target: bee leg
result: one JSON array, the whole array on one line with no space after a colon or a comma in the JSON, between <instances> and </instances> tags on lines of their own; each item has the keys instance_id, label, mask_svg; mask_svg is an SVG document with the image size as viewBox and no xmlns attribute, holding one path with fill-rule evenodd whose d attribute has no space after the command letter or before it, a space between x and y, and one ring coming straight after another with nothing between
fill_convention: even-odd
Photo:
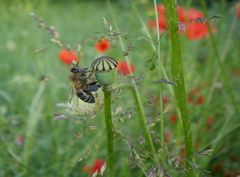
<instances>
[{"instance_id":1,"label":"bee leg","mask_svg":"<svg viewBox=\"0 0 240 177\"><path fill-rule=\"evenodd\" d=\"M91 78L94 72L92 71L87 71L91 74L88 75L88 78Z\"/></svg>"},{"instance_id":2,"label":"bee leg","mask_svg":"<svg viewBox=\"0 0 240 177\"><path fill-rule=\"evenodd\" d=\"M74 93L74 87L72 87L71 90L71 94L69 99L69 103L71 103L73 99Z\"/></svg>"}]
</instances>

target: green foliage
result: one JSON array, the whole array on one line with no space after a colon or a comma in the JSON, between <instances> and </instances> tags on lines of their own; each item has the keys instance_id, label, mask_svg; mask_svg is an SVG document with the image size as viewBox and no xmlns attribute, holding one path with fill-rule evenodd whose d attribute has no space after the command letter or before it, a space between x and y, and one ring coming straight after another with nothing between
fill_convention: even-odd
<instances>
[{"instance_id":1,"label":"green foliage","mask_svg":"<svg viewBox=\"0 0 240 177\"><path fill-rule=\"evenodd\" d=\"M110 1L111 10L105 1L83 1L79 0L63 1L48 0L34 1L8 1L2 0L0 4L0 37L1 41L0 50L0 158L0 176L11 176L28 177L43 176L47 177L56 176L72 177L89 176L83 169L86 165L91 165L95 159L106 159L112 151L112 143L114 143L114 157L109 167L114 166L114 176L145 176L155 169L176 176L184 176L184 169L175 168L175 160L180 159L184 144L184 138L188 157L187 164L195 170L198 176L207 175L206 170L212 171L210 176L220 176L224 173L229 174L239 170L239 150L238 135L240 126L238 113L239 97L239 45L238 20L226 1L216 4L212 4L211 8L202 8L210 15L218 14L220 8L224 13L224 18L215 24L217 32L213 34L213 38L208 38L197 41L190 41L184 37L177 35L176 28L170 28L170 35L162 35L160 44L155 30L148 30L147 19L155 16L153 11L154 1ZM47 32L36 27L36 22L28 15L32 11L43 18L46 23L54 25L60 34L60 38L73 49L87 39L91 39L86 45L82 46L83 54L80 60L80 66L89 67L93 59L99 56L94 47L99 33L106 34L106 29L102 21L103 16L112 24L114 30L122 32L127 35L118 36L108 54L119 59L124 59L123 51L126 51L131 40L133 48L125 58L136 66L136 73L128 77L119 76L113 84L112 105L109 109L110 97L106 97L107 117L112 114L112 121L114 134L106 133L103 108L97 109L94 116L78 116L66 114L68 119L58 120L55 116L61 114L57 104L67 102L71 96L71 85L69 81L69 71L70 67L63 64L57 59L60 48L52 43ZM186 99L194 88L206 99L203 105L186 104ZM171 122L169 117L173 114L182 117L182 121ZM177 25L175 15L170 15L169 26ZM163 78L178 84L176 85L155 82ZM173 11L173 5L166 0L167 14ZM169 97L169 103L161 105L159 97ZM218 163L222 164L221 174L214 171ZM207 123L209 117L214 117L214 123L209 127ZM181 4L187 6L195 3L190 0ZM36 54L34 50L42 48L47 49ZM115 141L107 141L106 134ZM190 135L190 125L191 121L192 139ZM193 175L192 171L188 171L189 176ZM181 168L185 167L180 163ZM164 123L160 124L163 119Z\"/></svg>"}]
</instances>

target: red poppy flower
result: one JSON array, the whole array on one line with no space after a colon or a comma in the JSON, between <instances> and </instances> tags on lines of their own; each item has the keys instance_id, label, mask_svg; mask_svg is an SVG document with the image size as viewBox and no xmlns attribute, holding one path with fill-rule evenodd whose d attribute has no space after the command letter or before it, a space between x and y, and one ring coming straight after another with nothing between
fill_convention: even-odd
<instances>
[{"instance_id":1,"label":"red poppy flower","mask_svg":"<svg viewBox=\"0 0 240 177\"><path fill-rule=\"evenodd\" d=\"M168 96L164 96L163 95L162 100L164 106L169 103L169 99Z\"/></svg>"},{"instance_id":2,"label":"red poppy flower","mask_svg":"<svg viewBox=\"0 0 240 177\"><path fill-rule=\"evenodd\" d=\"M237 17L240 18L240 3L238 3L237 6Z\"/></svg>"},{"instance_id":3,"label":"red poppy flower","mask_svg":"<svg viewBox=\"0 0 240 177\"><path fill-rule=\"evenodd\" d=\"M196 40L204 38L208 36L209 36L208 28L206 23L199 23L192 21L200 18L205 18L204 13L201 12L193 8L189 9L186 15L187 15L187 29L186 34L188 38L188 39L192 40ZM212 32L215 32L216 30L212 25L211 28Z\"/></svg>"},{"instance_id":4,"label":"red poppy flower","mask_svg":"<svg viewBox=\"0 0 240 177\"><path fill-rule=\"evenodd\" d=\"M183 7L179 6L178 5L176 9L179 23L179 30L181 33L182 34L186 34L187 38L191 40L196 40L204 38L208 36L209 34L208 30L207 25L206 23L201 23L195 22L193 21L199 18L203 18L204 16L205 15L201 12L193 8L190 8L190 9L186 11ZM166 31L167 27L166 20L165 7L161 4L157 6L157 10L159 15L159 20L158 18L159 23L158 24L160 32L162 32ZM155 20L148 20L148 27L154 29L156 29L157 25ZM212 32L215 32L216 30L212 25L211 28ZM240 5L239 8L240 9ZM240 10L239 11L240 14Z\"/></svg>"},{"instance_id":5,"label":"red poppy flower","mask_svg":"<svg viewBox=\"0 0 240 177\"><path fill-rule=\"evenodd\" d=\"M173 114L172 115L171 114L169 118L172 123L175 123L177 120L177 115Z\"/></svg>"},{"instance_id":6,"label":"red poppy flower","mask_svg":"<svg viewBox=\"0 0 240 177\"><path fill-rule=\"evenodd\" d=\"M90 167L86 166L83 168L84 171L88 173L93 177L99 176L97 175L103 176L103 174L106 169L106 162L104 160L98 159L100 160L95 160L94 164L92 164L94 165Z\"/></svg>"},{"instance_id":7,"label":"red poppy flower","mask_svg":"<svg viewBox=\"0 0 240 177\"><path fill-rule=\"evenodd\" d=\"M117 68L118 72L123 75L129 75L135 72L136 69L134 65L130 64L126 63L128 62L122 61L118 61Z\"/></svg>"},{"instance_id":8,"label":"red poppy flower","mask_svg":"<svg viewBox=\"0 0 240 177\"><path fill-rule=\"evenodd\" d=\"M163 4L159 4L158 6L157 4L158 20L158 24L160 32L162 32L166 31L167 27L166 18L165 8ZM185 18L185 12L184 8L180 7L182 6L177 6L178 21L183 22ZM148 27L154 29L156 29L157 25L156 26L156 21L155 19L153 20L148 20Z\"/></svg>"},{"instance_id":9,"label":"red poppy flower","mask_svg":"<svg viewBox=\"0 0 240 177\"><path fill-rule=\"evenodd\" d=\"M204 104L205 100L205 97L202 95L201 94L199 90L199 89L194 88L194 89L191 90L187 97L188 104L189 103L196 105L199 105Z\"/></svg>"},{"instance_id":10,"label":"red poppy flower","mask_svg":"<svg viewBox=\"0 0 240 177\"><path fill-rule=\"evenodd\" d=\"M95 47L98 52L103 53L107 51L110 47L110 44L108 40L106 39L102 39L96 43Z\"/></svg>"},{"instance_id":11,"label":"red poppy flower","mask_svg":"<svg viewBox=\"0 0 240 177\"><path fill-rule=\"evenodd\" d=\"M207 120L206 124L205 124L207 129L210 129L214 123L214 118L211 116L209 116Z\"/></svg>"},{"instance_id":12,"label":"red poppy flower","mask_svg":"<svg viewBox=\"0 0 240 177\"><path fill-rule=\"evenodd\" d=\"M186 11L185 10L182 6L177 6L176 10L177 12L178 17L178 21L183 23L184 22L185 22Z\"/></svg>"},{"instance_id":13,"label":"red poppy flower","mask_svg":"<svg viewBox=\"0 0 240 177\"><path fill-rule=\"evenodd\" d=\"M197 97L195 103L196 105L200 105L204 103L205 101L204 96L201 95Z\"/></svg>"},{"instance_id":14,"label":"red poppy flower","mask_svg":"<svg viewBox=\"0 0 240 177\"><path fill-rule=\"evenodd\" d=\"M70 50L64 49L60 51L59 54L59 58L62 62L66 64L70 64L74 61L78 62L79 60L76 52L72 50Z\"/></svg>"}]
</instances>

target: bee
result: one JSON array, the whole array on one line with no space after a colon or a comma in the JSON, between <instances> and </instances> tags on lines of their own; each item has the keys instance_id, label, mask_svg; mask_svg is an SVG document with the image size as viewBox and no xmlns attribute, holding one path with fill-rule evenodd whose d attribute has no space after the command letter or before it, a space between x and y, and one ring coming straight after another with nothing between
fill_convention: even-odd
<instances>
[{"instance_id":1,"label":"bee","mask_svg":"<svg viewBox=\"0 0 240 177\"><path fill-rule=\"evenodd\" d=\"M95 103L95 98L93 94L91 93L96 91L102 86L92 77L93 73L93 72L87 68L81 67L78 66L78 63L72 67L70 71L71 72L70 79L71 80L73 84L73 88L74 94L75 94L83 101L87 103Z\"/></svg>"}]
</instances>

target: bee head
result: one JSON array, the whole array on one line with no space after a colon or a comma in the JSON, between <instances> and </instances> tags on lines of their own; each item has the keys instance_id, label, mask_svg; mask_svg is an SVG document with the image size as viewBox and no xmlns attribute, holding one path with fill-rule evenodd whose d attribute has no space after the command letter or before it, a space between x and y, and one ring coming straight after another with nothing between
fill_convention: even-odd
<instances>
[{"instance_id":1,"label":"bee head","mask_svg":"<svg viewBox=\"0 0 240 177\"><path fill-rule=\"evenodd\" d=\"M75 73L86 73L88 68L79 67L77 66L73 66L70 71L70 72Z\"/></svg>"}]
</instances>

